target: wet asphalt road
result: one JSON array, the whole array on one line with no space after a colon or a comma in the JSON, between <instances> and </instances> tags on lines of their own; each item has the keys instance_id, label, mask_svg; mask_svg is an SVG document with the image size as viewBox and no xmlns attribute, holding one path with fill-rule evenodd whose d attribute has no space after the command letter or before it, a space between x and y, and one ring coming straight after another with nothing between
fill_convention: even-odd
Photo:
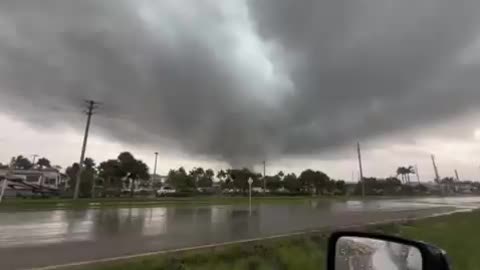
<instances>
[{"instance_id":1,"label":"wet asphalt road","mask_svg":"<svg viewBox=\"0 0 480 270\"><path fill-rule=\"evenodd\" d=\"M248 206L225 206L219 205L195 207L167 207L116 209L99 209L34 211L0 213L0 269L24 269L106 258L170 249L247 239L312 229L362 224L401 218L421 217L437 213L442 213L462 208L475 208L480 205L480 197L463 197L461 198L426 198L422 199L332 202L306 200L303 204L282 205L278 204L264 204L254 205L250 214Z\"/></svg>"}]
</instances>

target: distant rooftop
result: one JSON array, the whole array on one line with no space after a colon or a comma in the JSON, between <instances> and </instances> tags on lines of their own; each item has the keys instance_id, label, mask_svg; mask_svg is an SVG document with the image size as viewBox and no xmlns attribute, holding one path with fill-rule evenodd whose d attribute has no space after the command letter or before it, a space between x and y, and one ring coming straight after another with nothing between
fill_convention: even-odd
<instances>
[{"instance_id":1,"label":"distant rooftop","mask_svg":"<svg viewBox=\"0 0 480 270\"><path fill-rule=\"evenodd\" d=\"M27 170L19 169L13 169L12 172L13 174L30 175L41 175L44 173L60 173L57 169L53 168L46 168L44 169L31 169ZM1 168L0 171L0 175L4 175L10 170L7 168Z\"/></svg>"}]
</instances>

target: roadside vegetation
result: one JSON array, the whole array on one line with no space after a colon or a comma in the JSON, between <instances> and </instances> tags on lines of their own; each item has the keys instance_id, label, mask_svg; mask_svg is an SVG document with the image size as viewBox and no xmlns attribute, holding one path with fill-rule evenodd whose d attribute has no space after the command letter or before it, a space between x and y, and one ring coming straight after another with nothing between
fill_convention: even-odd
<instances>
[{"instance_id":1,"label":"roadside vegetation","mask_svg":"<svg viewBox=\"0 0 480 270\"><path fill-rule=\"evenodd\" d=\"M399 167L392 177L384 178L364 177L364 186L360 182L348 183L340 179L333 179L322 171L307 169L299 174L279 172L272 175L263 175L246 168L220 170L216 172L212 169L197 167L188 171L183 168L171 169L167 176L152 175L147 165L128 152L121 152L117 158L97 163L91 158L85 158L79 188L80 200L71 201L79 169L78 162L68 166L61 174L64 178L57 187L58 191L54 194L41 192L43 177L33 178L39 190L17 189L12 186L7 196L0 205L0 210L23 209L45 209L117 207L144 207L177 204L225 204L248 203L248 178L253 180L252 187L253 203L278 202L285 203L298 202L308 198L335 200L342 200L359 196L364 192L368 197L391 196L418 196L454 194L453 189L458 191L461 184L469 194L480 194L480 183L455 181L452 177L440 180L446 190L439 190L440 185L435 185L436 190L413 181L415 171L412 166ZM47 171L61 172L62 168L54 165L45 157L39 158L36 162L32 162L24 156L20 155L12 159L11 167L0 164L0 171L7 172L11 169L14 175L31 174L33 170L38 176ZM162 188L169 188L169 193L161 193Z\"/></svg>"},{"instance_id":2,"label":"roadside vegetation","mask_svg":"<svg viewBox=\"0 0 480 270\"><path fill-rule=\"evenodd\" d=\"M90 266L82 269L105 270L131 270L135 269L150 270L178 270L187 269L196 270L211 269L262 270L275 269L294 270L303 269L320 270L325 268L327 234L312 234L308 235L237 245L227 247L173 254L153 256L135 259L128 262L108 263L94 267ZM480 258L478 254L478 243L480 243L480 236L476 231L480 224L480 211L465 213L460 213L410 222L402 224L391 224L368 227L367 230L398 235L431 243L440 247L447 251L453 263L453 269L476 270L480 264Z\"/></svg>"},{"instance_id":3,"label":"roadside vegetation","mask_svg":"<svg viewBox=\"0 0 480 270\"><path fill-rule=\"evenodd\" d=\"M169 193L167 197L184 197L221 195L236 196L247 196L249 187L248 179L253 179L252 186L253 193L272 196L329 196L360 195L363 189L359 183L348 183L341 179L334 179L320 170L307 169L298 174L280 171L269 175L264 175L246 168L234 168L216 171L209 168L196 167L188 171L181 167L177 169L171 169L167 175L163 176L152 174L148 166L129 152L122 152L115 158L98 163L91 158L84 159L79 192L81 198L96 198L145 197L159 195L155 192L162 187L167 187L174 191ZM58 171L62 176L62 180L58 185L59 194L42 193L40 189L44 183L37 183L39 190L28 193L24 193L19 189L15 196L29 198L33 196L44 197L72 198L73 193L80 167L78 163L74 163L63 170L58 166L54 166L48 159L43 157L34 162L20 155L12 159L11 167L0 164L0 170L6 172L11 169L11 175L29 175L29 181L34 180L31 175L33 170L40 175L42 171ZM365 194L371 196L405 196L433 194L427 187L411 180L411 175L416 175L413 166L399 167L396 172L391 172L394 176L383 179L371 177L365 177ZM480 187L471 187L476 189Z\"/></svg>"}]
</instances>

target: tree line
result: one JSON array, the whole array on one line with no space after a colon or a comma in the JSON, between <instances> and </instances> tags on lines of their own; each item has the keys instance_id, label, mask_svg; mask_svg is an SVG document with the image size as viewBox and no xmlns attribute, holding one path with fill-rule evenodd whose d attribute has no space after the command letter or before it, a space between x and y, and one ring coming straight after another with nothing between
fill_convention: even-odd
<instances>
[{"instance_id":1,"label":"tree line","mask_svg":"<svg viewBox=\"0 0 480 270\"><path fill-rule=\"evenodd\" d=\"M141 181L144 183L149 180L150 176L148 166L142 161L135 158L130 152L121 152L116 159L112 159L102 162L98 166L93 159L88 157L84 159L82 169L80 176L80 195L83 197L88 197L94 194L96 189L100 187L105 190L109 189L120 190L123 184L126 180L132 182L131 194L133 195L134 182ZM14 170L44 170L49 169L61 172L62 168L59 166L52 166L50 160L44 157L38 159L37 161L31 160L21 154L12 158L11 165ZM76 162L66 168L64 174L67 178L67 185L63 188L72 193L75 186L80 168L79 163ZM8 169L9 165L0 163L0 169Z\"/></svg>"},{"instance_id":2,"label":"tree line","mask_svg":"<svg viewBox=\"0 0 480 270\"><path fill-rule=\"evenodd\" d=\"M18 156L12 158L12 161L13 169L27 170L36 169L42 169L53 168L57 170L61 170L61 167L57 165L51 165L51 164L50 160L45 157L42 157L35 161L36 160L31 160L26 157L22 155L18 155ZM7 164L4 164L0 163L0 167L1 169L5 169L9 167Z\"/></svg>"},{"instance_id":3,"label":"tree line","mask_svg":"<svg viewBox=\"0 0 480 270\"><path fill-rule=\"evenodd\" d=\"M246 193L249 187L248 180L250 177L253 181L251 187L263 189L264 187L269 191L287 191L292 193L319 194L345 194L345 181L332 179L325 173L308 169L304 171L299 175L292 173L286 175L281 171L274 175L263 176L262 174L254 172L246 168L240 169L234 169L220 170L215 174L212 169L194 168L188 172L182 167L178 169L173 169L169 171L165 184L169 185L181 191L190 191L198 189L208 189L213 187L215 175L217 177L216 186L222 190L240 193Z\"/></svg>"},{"instance_id":4,"label":"tree line","mask_svg":"<svg viewBox=\"0 0 480 270\"><path fill-rule=\"evenodd\" d=\"M87 197L95 194L97 187L101 187L103 192L101 193L116 193L121 192L124 182L128 181L130 183L130 196L134 195L135 184L139 181L146 187L150 178L149 169L147 165L142 160L136 159L130 152L121 152L116 159L111 159L102 162L97 166L92 158L85 158L82 171L80 177L80 197ZM65 173L68 177L70 190L75 186L80 167L78 163L75 163L65 169Z\"/></svg>"},{"instance_id":5,"label":"tree line","mask_svg":"<svg viewBox=\"0 0 480 270\"><path fill-rule=\"evenodd\" d=\"M149 168L142 160L135 158L130 152L122 152L114 159L110 159L97 164L93 159L88 157L84 159L82 171L80 177L80 196L85 197L92 196L99 187L106 193L120 193L126 182L130 183L130 195L133 195L135 186L150 188L153 181L153 188L157 189L164 185L170 186L180 192L212 191L216 188L236 193L246 193L248 189L248 179L252 178L254 188L265 188L270 191L284 191L292 193L313 194L345 194L345 181L332 179L324 172L307 169L297 176L295 173L285 174L281 171L274 175L263 175L246 168L220 170L216 172L212 169L197 167L187 171L182 167L170 170L164 182L150 180ZM52 166L50 161L46 158L40 158L35 164L27 158L20 155L13 159L13 169L39 169L54 168L60 171L60 166ZM78 163L74 163L65 169L65 175L69 178L67 187L71 190L75 185L80 167Z\"/></svg>"},{"instance_id":6,"label":"tree line","mask_svg":"<svg viewBox=\"0 0 480 270\"><path fill-rule=\"evenodd\" d=\"M268 175L264 176L247 168L220 170L216 172L212 169L199 167L194 168L188 171L181 167L177 169L171 169L163 182L159 181L150 181L149 167L142 160L135 158L130 152L122 152L114 159L109 159L98 164L90 157L85 158L81 175L80 192L81 197L88 197L96 194L96 190L101 189L103 194L118 194L125 191L124 186L130 186L129 194L133 197L136 187L140 187L157 189L164 185L169 186L180 192L188 193L201 191L214 192L219 190L234 193L246 193L248 189L248 178L253 180L252 187L261 190L265 187L268 192L287 192L291 194L341 195L347 193L347 185L345 181L332 179L325 172L307 169L298 175L291 173L286 174L280 171L274 175ZM410 185L410 175L415 173L413 166L406 166L397 168L396 176L383 179L379 179L372 177L364 177L364 183L358 182L349 193L360 195L365 188L365 195L374 195L417 194L426 192L427 188L421 184L414 186ZM24 156L20 155L12 159L13 168L22 170L35 169L54 169L60 171L61 166L52 166L50 160L44 157L39 158L35 163ZM65 174L69 180L66 188L69 192L75 185L80 167L78 163L74 163L65 169ZM438 182L453 185L456 179L447 177ZM0 168L9 167L0 163Z\"/></svg>"}]
</instances>

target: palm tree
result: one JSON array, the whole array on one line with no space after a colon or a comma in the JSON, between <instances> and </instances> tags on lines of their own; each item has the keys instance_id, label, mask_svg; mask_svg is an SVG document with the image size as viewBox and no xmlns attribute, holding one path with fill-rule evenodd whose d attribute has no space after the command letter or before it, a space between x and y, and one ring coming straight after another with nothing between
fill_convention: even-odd
<instances>
[{"instance_id":1,"label":"palm tree","mask_svg":"<svg viewBox=\"0 0 480 270\"><path fill-rule=\"evenodd\" d=\"M148 167L143 161L135 159L135 158L131 153L127 152L123 152L118 156L119 166L120 169L123 173L130 181L130 196L133 197L134 193L135 184L136 180L140 179L145 180L149 180L150 174L149 176Z\"/></svg>"},{"instance_id":2,"label":"palm tree","mask_svg":"<svg viewBox=\"0 0 480 270\"><path fill-rule=\"evenodd\" d=\"M219 170L217 173L217 175L216 175L219 180L225 180L226 176L227 178L227 173L222 169L223 170Z\"/></svg>"},{"instance_id":3,"label":"palm tree","mask_svg":"<svg viewBox=\"0 0 480 270\"><path fill-rule=\"evenodd\" d=\"M73 163L72 165L67 167L65 171L65 174L68 176L70 183L69 182L70 187L76 186L75 185L75 183L79 168L79 167L78 163Z\"/></svg>"},{"instance_id":4,"label":"palm tree","mask_svg":"<svg viewBox=\"0 0 480 270\"><path fill-rule=\"evenodd\" d=\"M124 175L120 168L120 163L118 160L114 159L110 159L101 163L98 168L99 170L99 176L103 179L104 185L105 190L109 190L112 186L116 186L118 188L118 192L122 191L121 190L121 181L120 179L125 176Z\"/></svg>"},{"instance_id":5,"label":"palm tree","mask_svg":"<svg viewBox=\"0 0 480 270\"><path fill-rule=\"evenodd\" d=\"M400 167L398 167L396 172L397 174L397 178L400 174L401 178L402 184L405 184L407 182L406 175L407 168L406 168L402 166Z\"/></svg>"},{"instance_id":6,"label":"palm tree","mask_svg":"<svg viewBox=\"0 0 480 270\"><path fill-rule=\"evenodd\" d=\"M95 193L97 177L97 173L96 164L94 160L92 158L88 157L86 158L85 158L83 163L85 168L84 167L84 172L89 176L91 183L91 191L90 193L92 198L96 197L95 196Z\"/></svg>"},{"instance_id":7,"label":"palm tree","mask_svg":"<svg viewBox=\"0 0 480 270\"><path fill-rule=\"evenodd\" d=\"M95 168L96 165L94 160L92 158L86 157L88 158L85 158L83 163L86 169L87 168Z\"/></svg>"},{"instance_id":8,"label":"palm tree","mask_svg":"<svg viewBox=\"0 0 480 270\"><path fill-rule=\"evenodd\" d=\"M196 188L199 180L204 177L205 171L202 167L197 167L199 168L193 168L189 173L189 174L192 178L194 180L193 182Z\"/></svg>"},{"instance_id":9,"label":"palm tree","mask_svg":"<svg viewBox=\"0 0 480 270\"><path fill-rule=\"evenodd\" d=\"M415 170L413 166L408 166L410 167L407 167L405 172L406 172L409 185L410 183L410 175L415 173Z\"/></svg>"},{"instance_id":10,"label":"palm tree","mask_svg":"<svg viewBox=\"0 0 480 270\"><path fill-rule=\"evenodd\" d=\"M20 155L13 159L13 166L15 169L19 169L26 170L31 169L33 166L33 164L25 157L21 155Z\"/></svg>"},{"instance_id":11,"label":"palm tree","mask_svg":"<svg viewBox=\"0 0 480 270\"><path fill-rule=\"evenodd\" d=\"M51 167L51 163L50 162L47 158L43 157L39 159L38 160L36 164L40 167L40 169L46 168L50 168Z\"/></svg>"},{"instance_id":12,"label":"palm tree","mask_svg":"<svg viewBox=\"0 0 480 270\"><path fill-rule=\"evenodd\" d=\"M413 166L403 167L402 166L397 168L397 178L399 174L401 176L402 184L410 183L410 174L414 174L415 172L415 170Z\"/></svg>"}]
</instances>

